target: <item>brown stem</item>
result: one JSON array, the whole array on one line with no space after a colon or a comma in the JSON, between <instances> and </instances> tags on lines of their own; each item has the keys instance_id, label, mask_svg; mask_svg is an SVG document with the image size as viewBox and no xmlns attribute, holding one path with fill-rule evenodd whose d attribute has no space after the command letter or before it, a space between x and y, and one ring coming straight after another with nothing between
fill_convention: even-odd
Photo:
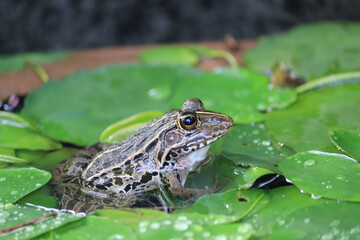
<instances>
[{"instance_id":1,"label":"brown stem","mask_svg":"<svg viewBox=\"0 0 360 240\"><path fill-rule=\"evenodd\" d=\"M52 217L57 216L57 212L52 212L52 213L45 215L41 217L36 218L24 223L17 225L16 225L12 227L6 228L0 231L0 235L3 234L8 233L20 228L34 224L35 224L44 220L44 219Z\"/></svg>"}]
</instances>

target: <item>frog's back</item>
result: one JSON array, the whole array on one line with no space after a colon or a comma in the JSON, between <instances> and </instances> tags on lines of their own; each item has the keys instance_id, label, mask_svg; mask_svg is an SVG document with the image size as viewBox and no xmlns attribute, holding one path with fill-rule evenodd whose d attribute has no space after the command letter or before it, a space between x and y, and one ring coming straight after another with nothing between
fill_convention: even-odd
<instances>
[{"instance_id":1,"label":"frog's back","mask_svg":"<svg viewBox=\"0 0 360 240\"><path fill-rule=\"evenodd\" d=\"M92 161L82 174L82 179L87 179L101 175L100 173L109 172L116 168L122 168L128 163L135 166L137 162L141 161L142 166L142 170L145 170L147 160L149 163L148 167L156 167L157 163L155 159L157 156L153 153L161 148L161 140L162 136L167 130L175 127L175 124L169 124L169 122L175 123L178 110L174 110L167 113L163 116L154 120L150 123L140 128L138 132L130 136L126 139L100 152L94 157Z\"/></svg>"}]
</instances>

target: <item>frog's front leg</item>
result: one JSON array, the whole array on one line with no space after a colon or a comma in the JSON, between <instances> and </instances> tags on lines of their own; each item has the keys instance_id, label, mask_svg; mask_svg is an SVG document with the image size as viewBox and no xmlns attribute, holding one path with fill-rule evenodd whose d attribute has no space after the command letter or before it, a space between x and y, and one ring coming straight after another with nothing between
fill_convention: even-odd
<instances>
[{"instance_id":1,"label":"frog's front leg","mask_svg":"<svg viewBox=\"0 0 360 240\"><path fill-rule=\"evenodd\" d=\"M178 196L182 198L189 198L196 199L203 195L217 192L223 188L227 182L227 180L220 184L219 182L218 175L219 174L216 175L214 184L211 188L207 189L201 189L185 188L183 184L187 175L186 173L178 172L177 174L173 174L169 176L169 185L170 185L169 189L174 196Z\"/></svg>"}]
</instances>

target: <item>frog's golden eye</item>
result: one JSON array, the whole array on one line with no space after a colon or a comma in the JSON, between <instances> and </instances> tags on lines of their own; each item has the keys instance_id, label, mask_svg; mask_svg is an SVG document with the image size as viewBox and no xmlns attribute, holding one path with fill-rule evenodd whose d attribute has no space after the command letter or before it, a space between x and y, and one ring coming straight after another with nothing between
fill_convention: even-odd
<instances>
[{"instance_id":1,"label":"frog's golden eye","mask_svg":"<svg viewBox=\"0 0 360 240\"><path fill-rule=\"evenodd\" d=\"M186 130L192 130L196 128L198 122L197 118L195 114L190 112L185 112L180 115L180 119L179 120L181 128L182 128Z\"/></svg>"}]
</instances>

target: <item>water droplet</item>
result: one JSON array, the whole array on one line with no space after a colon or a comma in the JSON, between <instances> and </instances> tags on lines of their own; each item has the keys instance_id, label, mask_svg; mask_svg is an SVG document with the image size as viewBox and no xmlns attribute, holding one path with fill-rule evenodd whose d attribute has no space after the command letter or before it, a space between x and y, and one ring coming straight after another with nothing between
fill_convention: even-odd
<instances>
[{"instance_id":1,"label":"water droplet","mask_svg":"<svg viewBox=\"0 0 360 240\"><path fill-rule=\"evenodd\" d=\"M213 239L218 240L227 240L227 236L225 235L218 235L213 237L215 238Z\"/></svg>"},{"instance_id":2,"label":"water droplet","mask_svg":"<svg viewBox=\"0 0 360 240\"><path fill-rule=\"evenodd\" d=\"M17 191L13 190L15 191L11 191L10 194L13 195L17 194L19 192Z\"/></svg>"},{"instance_id":3,"label":"water droplet","mask_svg":"<svg viewBox=\"0 0 360 240\"><path fill-rule=\"evenodd\" d=\"M211 236L210 232L203 232L202 235L204 238L209 238Z\"/></svg>"},{"instance_id":4,"label":"water droplet","mask_svg":"<svg viewBox=\"0 0 360 240\"><path fill-rule=\"evenodd\" d=\"M316 163L315 160L310 159L310 160L305 161L304 165L306 166L310 166L315 164Z\"/></svg>"},{"instance_id":5,"label":"water droplet","mask_svg":"<svg viewBox=\"0 0 360 240\"><path fill-rule=\"evenodd\" d=\"M304 221L305 225L306 224L310 223L310 218L305 218Z\"/></svg>"},{"instance_id":6,"label":"water droplet","mask_svg":"<svg viewBox=\"0 0 360 240\"><path fill-rule=\"evenodd\" d=\"M1 177L0 180L0 182L2 182L6 181L6 177Z\"/></svg>"},{"instance_id":7,"label":"water droplet","mask_svg":"<svg viewBox=\"0 0 360 240\"><path fill-rule=\"evenodd\" d=\"M237 232L242 233L240 234L245 234L249 232L252 232L252 225L248 223L245 223L243 224L237 228Z\"/></svg>"},{"instance_id":8,"label":"water droplet","mask_svg":"<svg viewBox=\"0 0 360 240\"><path fill-rule=\"evenodd\" d=\"M271 142L270 144L270 141L262 141L261 145L262 144L264 146L270 146Z\"/></svg>"},{"instance_id":9,"label":"water droplet","mask_svg":"<svg viewBox=\"0 0 360 240\"><path fill-rule=\"evenodd\" d=\"M123 236L119 234L116 234L111 236L107 239L112 240L117 240L124 239L124 236Z\"/></svg>"},{"instance_id":10,"label":"water droplet","mask_svg":"<svg viewBox=\"0 0 360 240\"><path fill-rule=\"evenodd\" d=\"M311 194L311 198L315 199L319 199L323 197L321 196L316 196L318 195Z\"/></svg>"},{"instance_id":11,"label":"water droplet","mask_svg":"<svg viewBox=\"0 0 360 240\"><path fill-rule=\"evenodd\" d=\"M160 223L156 222L154 222L150 224L150 228L155 229L159 229L160 227Z\"/></svg>"},{"instance_id":12,"label":"water droplet","mask_svg":"<svg viewBox=\"0 0 360 240\"><path fill-rule=\"evenodd\" d=\"M339 174L336 175L336 176L337 181L338 180L343 180L347 178L343 175Z\"/></svg>"},{"instance_id":13,"label":"water droplet","mask_svg":"<svg viewBox=\"0 0 360 240\"><path fill-rule=\"evenodd\" d=\"M332 185L328 185L327 184L326 189L332 189L334 187Z\"/></svg>"},{"instance_id":14,"label":"water droplet","mask_svg":"<svg viewBox=\"0 0 360 240\"><path fill-rule=\"evenodd\" d=\"M40 183L36 183L36 185L34 186L39 187L43 185Z\"/></svg>"},{"instance_id":15,"label":"water droplet","mask_svg":"<svg viewBox=\"0 0 360 240\"><path fill-rule=\"evenodd\" d=\"M278 224L280 225L284 225L285 224L285 220L278 220Z\"/></svg>"},{"instance_id":16,"label":"water droplet","mask_svg":"<svg viewBox=\"0 0 360 240\"><path fill-rule=\"evenodd\" d=\"M188 229L189 227L189 225L185 222L175 222L174 225L174 230L179 231L184 231Z\"/></svg>"},{"instance_id":17,"label":"water droplet","mask_svg":"<svg viewBox=\"0 0 360 240\"><path fill-rule=\"evenodd\" d=\"M10 213L6 211L0 210L0 219L6 219L9 215L10 217Z\"/></svg>"}]
</instances>

